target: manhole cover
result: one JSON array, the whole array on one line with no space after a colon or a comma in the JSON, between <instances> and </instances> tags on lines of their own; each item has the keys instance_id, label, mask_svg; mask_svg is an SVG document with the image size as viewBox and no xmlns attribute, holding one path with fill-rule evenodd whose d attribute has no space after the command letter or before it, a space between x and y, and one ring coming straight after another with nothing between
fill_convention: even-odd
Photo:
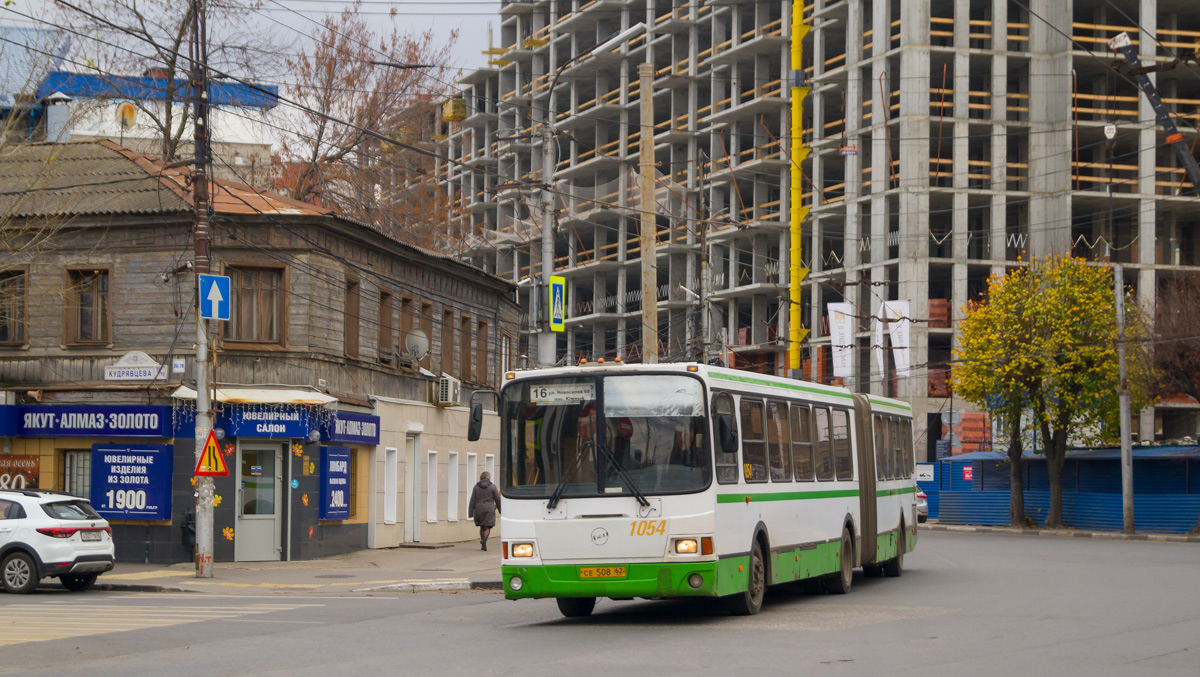
<instances>
[{"instance_id":1,"label":"manhole cover","mask_svg":"<svg viewBox=\"0 0 1200 677\"><path fill-rule=\"evenodd\" d=\"M353 578L353 575L329 574L324 575L318 575L314 578L329 579L340 579Z\"/></svg>"}]
</instances>

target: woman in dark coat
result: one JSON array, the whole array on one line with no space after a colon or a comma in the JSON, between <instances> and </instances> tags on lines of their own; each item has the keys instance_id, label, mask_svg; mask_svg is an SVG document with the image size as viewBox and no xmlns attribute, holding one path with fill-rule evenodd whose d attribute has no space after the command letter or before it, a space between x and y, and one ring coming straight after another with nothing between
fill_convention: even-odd
<instances>
[{"instance_id":1,"label":"woman in dark coat","mask_svg":"<svg viewBox=\"0 0 1200 677\"><path fill-rule=\"evenodd\" d=\"M490 480L490 473L486 472L481 473L480 479L474 487L468 503L468 517L473 517L476 525L480 528L480 535L481 549L487 551L487 540L495 523L496 513L499 509L500 503L500 495L498 489Z\"/></svg>"}]
</instances>

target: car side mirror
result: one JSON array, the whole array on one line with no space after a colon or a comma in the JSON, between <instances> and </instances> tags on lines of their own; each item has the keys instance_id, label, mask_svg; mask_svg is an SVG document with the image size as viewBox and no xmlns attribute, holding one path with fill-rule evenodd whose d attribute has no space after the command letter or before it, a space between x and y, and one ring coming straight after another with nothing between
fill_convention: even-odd
<instances>
[{"instance_id":1,"label":"car side mirror","mask_svg":"<svg viewBox=\"0 0 1200 677\"><path fill-rule=\"evenodd\" d=\"M480 439L483 420L483 410L481 402L473 402L470 407L468 431L467 434L468 441L474 442Z\"/></svg>"},{"instance_id":2,"label":"car side mirror","mask_svg":"<svg viewBox=\"0 0 1200 677\"><path fill-rule=\"evenodd\" d=\"M732 416L729 414L720 414L718 417L718 436L721 446L721 450L725 453L736 453L738 444L736 433L733 426Z\"/></svg>"}]
</instances>

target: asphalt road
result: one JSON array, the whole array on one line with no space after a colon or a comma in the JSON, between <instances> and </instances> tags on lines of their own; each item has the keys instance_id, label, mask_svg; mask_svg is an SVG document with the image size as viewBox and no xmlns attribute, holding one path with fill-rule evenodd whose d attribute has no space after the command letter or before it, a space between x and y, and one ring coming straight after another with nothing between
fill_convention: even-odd
<instances>
[{"instance_id":1,"label":"asphalt road","mask_svg":"<svg viewBox=\"0 0 1200 677\"><path fill-rule=\"evenodd\" d=\"M0 595L0 672L27 675L223 675L227 674L352 675L396 674L647 675L705 672L722 674L939 675L1200 675L1200 547L1195 545L924 532L900 579L865 579L858 575L848 597L774 590L760 616L731 617L715 604L702 602L600 602L593 618L566 620L550 600L507 602L496 592L374 594L342 597L38 592L30 596Z\"/></svg>"}]
</instances>

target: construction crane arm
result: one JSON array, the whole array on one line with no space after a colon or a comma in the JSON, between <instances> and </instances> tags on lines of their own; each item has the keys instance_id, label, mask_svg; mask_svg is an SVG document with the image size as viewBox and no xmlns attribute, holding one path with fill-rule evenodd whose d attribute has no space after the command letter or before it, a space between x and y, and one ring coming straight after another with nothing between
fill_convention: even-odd
<instances>
[{"instance_id":1,"label":"construction crane arm","mask_svg":"<svg viewBox=\"0 0 1200 677\"><path fill-rule=\"evenodd\" d=\"M1148 71L1142 66L1140 58L1128 34L1123 32L1109 40L1109 48L1122 55L1129 64L1136 83L1148 100L1160 125L1166 133L1166 142L1172 145L1192 184L1191 192L1200 196L1200 166L1186 143L1173 117L1165 107L1153 83L1148 76Z\"/></svg>"}]
</instances>

